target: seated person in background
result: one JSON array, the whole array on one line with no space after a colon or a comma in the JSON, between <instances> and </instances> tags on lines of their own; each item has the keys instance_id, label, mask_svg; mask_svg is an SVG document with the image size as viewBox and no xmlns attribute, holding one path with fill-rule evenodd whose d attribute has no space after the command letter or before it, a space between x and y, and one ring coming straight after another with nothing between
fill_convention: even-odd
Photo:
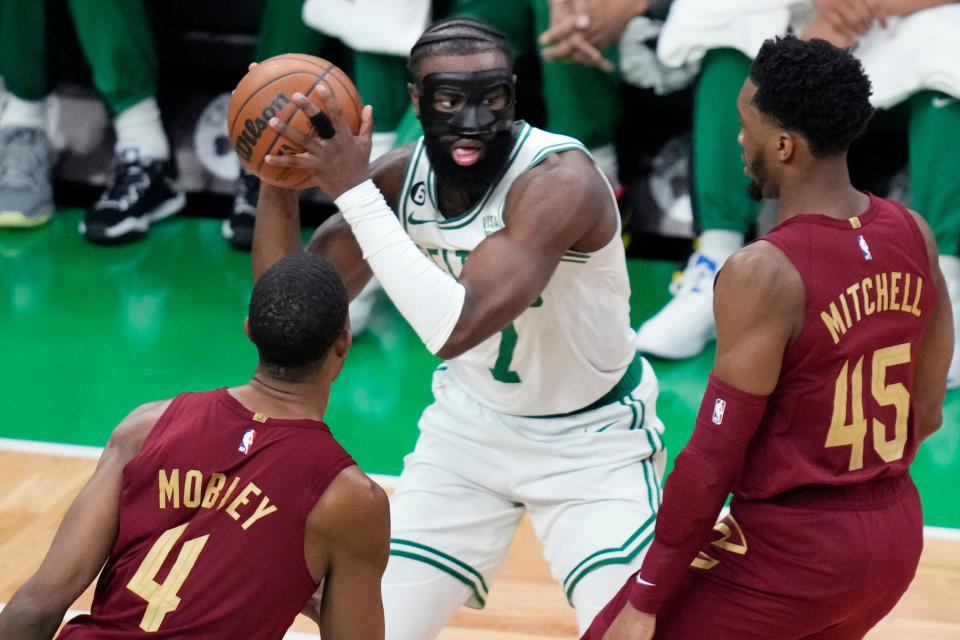
<instances>
[{"instance_id":1,"label":"seated person in background","mask_svg":"<svg viewBox=\"0 0 960 640\"><path fill-rule=\"evenodd\" d=\"M71 640L90 638L282 638L295 617L323 583L319 604L322 637L332 640L384 638L380 583L388 555L389 517L386 494L357 468L323 422L333 380L338 376L351 343L345 287L333 266L313 254L297 253L275 264L254 286L245 330L259 351L259 365L247 385L182 395L138 407L114 430L94 474L69 509L40 568L0 614L0 638L53 638L67 609L101 571L91 614L68 621L59 638Z\"/></svg>"},{"instance_id":2,"label":"seated person in background","mask_svg":"<svg viewBox=\"0 0 960 640\"><path fill-rule=\"evenodd\" d=\"M179 212L185 204L185 196L175 180L175 170L156 99L156 54L142 2L121 0L73 0L67 3L82 47L92 71L94 85L102 95L111 114L116 134L114 178L81 222L79 232L92 243L115 244L134 240L146 234L151 224ZM0 227L35 227L50 220L54 207L49 173L52 162L50 144L44 129L45 101L49 88L46 77L46 3L35 0L0 0L0 73L8 89L7 103L0 116Z\"/></svg>"},{"instance_id":3,"label":"seated person in background","mask_svg":"<svg viewBox=\"0 0 960 640\"><path fill-rule=\"evenodd\" d=\"M681 278L673 284L674 297L638 330L637 349L666 359L697 356L716 335L712 307L714 277L727 258L742 246L761 206L746 195L747 180L740 169L740 149L736 142L739 125L735 109L736 95L748 74L750 62L765 38L792 31L806 38L823 38L843 48L857 43L855 51L873 82L872 104L879 109L906 109L909 122L909 168L913 207L925 215L938 241L941 268L955 303L960 299L960 154L943 152L945 140L960 144L960 54L960 3L942 0L674 0L657 49L663 62L674 67L699 63L701 69L694 110L693 199L700 233L696 251L690 258ZM960 386L960 350L956 349L948 382L951 387ZM960 305L953 313L960 320Z\"/></svg>"}]
</instances>

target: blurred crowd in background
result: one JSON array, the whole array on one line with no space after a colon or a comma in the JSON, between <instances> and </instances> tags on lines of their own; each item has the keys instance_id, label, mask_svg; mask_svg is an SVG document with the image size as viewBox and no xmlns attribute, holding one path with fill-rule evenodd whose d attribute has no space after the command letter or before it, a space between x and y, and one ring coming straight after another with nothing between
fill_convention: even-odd
<instances>
[{"instance_id":1,"label":"blurred crowd in background","mask_svg":"<svg viewBox=\"0 0 960 640\"><path fill-rule=\"evenodd\" d=\"M109 245L141 239L153 224L184 211L187 191L204 191L214 179L232 185L232 206L222 225L224 240L241 250L251 249L259 180L241 171L225 137L228 94L249 63L285 53L324 55L345 68L376 115L373 156L412 142L421 134L407 94L406 54L423 29L435 19L459 15L483 20L505 33L518 55L519 113L535 125L580 139L590 150L618 192L624 221L624 239L633 255L661 256L657 247L678 237L690 256L671 286L672 300L638 329L637 348L663 358L681 359L699 354L714 337L712 281L728 256L770 223L773 206L749 198L738 142L737 95L763 39L788 32L852 48L871 77L876 114L870 130L851 152L851 172L858 187L900 200L926 217L935 232L956 318L960 319L960 25L960 1L942 0L230 0L203 7L149 0L0 0L0 189L0 227L28 229L44 225L55 213L54 186L70 159L62 131L97 132L87 110L63 95L63 69L84 69L78 76L94 90L110 123L101 137L113 143L108 155L83 155L83 170L103 174L102 191L84 215L77 232L94 244ZM171 139L170 113L178 105L178 86L208 82L210 91L201 110L191 110L190 153L181 153ZM206 50L198 40L200 16L225 26ZM374 285L350 309L355 328L362 330ZM204 79L217 51L231 53L219 76ZM960 358L955 354L948 384L960 387ZM187 61L176 53L193 37L192 55L213 52ZM176 74L164 71L166 60L178 61Z\"/></svg>"}]
</instances>

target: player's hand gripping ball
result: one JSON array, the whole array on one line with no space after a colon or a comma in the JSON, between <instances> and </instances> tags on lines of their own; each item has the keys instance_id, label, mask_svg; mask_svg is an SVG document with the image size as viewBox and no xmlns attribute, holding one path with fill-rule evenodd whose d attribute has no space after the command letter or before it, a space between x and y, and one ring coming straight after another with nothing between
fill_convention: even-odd
<instances>
[{"instance_id":1,"label":"player's hand gripping ball","mask_svg":"<svg viewBox=\"0 0 960 640\"><path fill-rule=\"evenodd\" d=\"M317 138L334 138L335 130L330 113L335 110L346 127L354 136L360 131L362 104L355 86L345 73L330 62L319 57L297 54L283 54L252 66L233 92L228 111L229 137L244 168L269 184L289 188L305 188L319 186L315 175L302 167L272 164L266 161L267 156L296 156L305 152L305 147L269 124L274 118L289 130L301 134L301 141ZM301 94L303 98L299 105L295 94Z\"/></svg>"}]
</instances>

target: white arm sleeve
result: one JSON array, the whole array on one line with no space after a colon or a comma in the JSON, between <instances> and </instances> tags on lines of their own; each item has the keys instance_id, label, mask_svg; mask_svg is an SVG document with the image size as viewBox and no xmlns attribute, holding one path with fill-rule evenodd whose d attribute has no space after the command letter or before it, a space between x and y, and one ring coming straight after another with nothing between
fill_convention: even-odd
<instances>
[{"instance_id":1,"label":"white arm sleeve","mask_svg":"<svg viewBox=\"0 0 960 640\"><path fill-rule=\"evenodd\" d=\"M341 195L335 202L344 218L349 224L367 262L391 299L431 352L435 354L445 345L460 316L465 298L465 288L424 255L406 232L378 189L370 179Z\"/></svg>"}]
</instances>

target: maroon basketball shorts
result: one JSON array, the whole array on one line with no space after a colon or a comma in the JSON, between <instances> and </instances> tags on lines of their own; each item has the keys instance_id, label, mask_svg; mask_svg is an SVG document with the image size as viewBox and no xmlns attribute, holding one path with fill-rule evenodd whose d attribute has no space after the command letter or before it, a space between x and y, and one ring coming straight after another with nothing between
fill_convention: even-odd
<instances>
[{"instance_id":1,"label":"maroon basketball shorts","mask_svg":"<svg viewBox=\"0 0 960 640\"><path fill-rule=\"evenodd\" d=\"M705 546L691 566L685 580L658 615L655 640L858 640L892 609L913 579L922 549L922 513L918 494L909 474L864 485L839 488L804 488L764 502L733 501L730 514L715 526L712 541ZM594 621L583 640L599 640L628 601L629 589L634 580L634 575Z\"/></svg>"}]
</instances>

